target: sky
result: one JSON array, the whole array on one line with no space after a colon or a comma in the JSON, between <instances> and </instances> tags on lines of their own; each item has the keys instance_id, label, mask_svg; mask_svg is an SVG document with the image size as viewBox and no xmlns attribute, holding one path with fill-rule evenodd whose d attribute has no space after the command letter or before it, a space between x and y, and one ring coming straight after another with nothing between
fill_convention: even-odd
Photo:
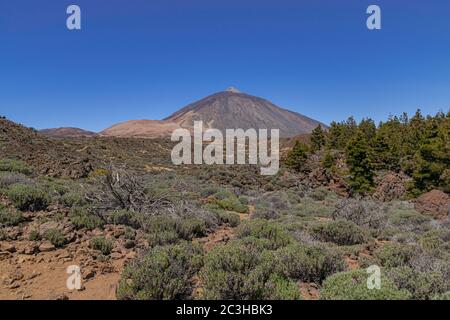
<instances>
[{"instance_id":1,"label":"sky","mask_svg":"<svg viewBox=\"0 0 450 320\"><path fill-rule=\"evenodd\" d=\"M190 103L233 85L244 92L265 98L280 106L303 114L326 123L343 120L352 114L357 120L369 116L378 122L403 112L414 113L418 107L427 115L450 109L450 1L445 0L227 0L8 0L0 0L0 115L37 129L70 126L99 131L119 122L134 119L161 119ZM371 3L381 7L382 30L368 30L366 9ZM75 4L81 8L81 30L67 30L67 6Z\"/></svg>"}]
</instances>

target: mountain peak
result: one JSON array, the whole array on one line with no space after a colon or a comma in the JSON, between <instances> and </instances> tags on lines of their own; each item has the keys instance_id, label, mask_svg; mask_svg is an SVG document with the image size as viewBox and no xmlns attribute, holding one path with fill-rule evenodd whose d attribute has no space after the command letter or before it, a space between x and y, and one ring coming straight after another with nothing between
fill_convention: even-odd
<instances>
[{"instance_id":1,"label":"mountain peak","mask_svg":"<svg viewBox=\"0 0 450 320\"><path fill-rule=\"evenodd\" d=\"M232 86L228 87L225 91L227 92L236 93L241 93L241 91L236 88Z\"/></svg>"}]
</instances>

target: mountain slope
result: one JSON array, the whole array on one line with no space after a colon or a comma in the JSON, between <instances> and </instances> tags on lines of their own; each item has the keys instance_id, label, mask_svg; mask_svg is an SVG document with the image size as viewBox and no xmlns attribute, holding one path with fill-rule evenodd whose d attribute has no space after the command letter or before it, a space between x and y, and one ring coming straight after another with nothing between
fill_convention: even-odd
<instances>
[{"instance_id":1,"label":"mountain slope","mask_svg":"<svg viewBox=\"0 0 450 320\"><path fill-rule=\"evenodd\" d=\"M202 120L206 128L215 128L223 131L227 129L280 129L280 137L292 137L301 134L309 133L319 125L326 126L319 122L298 113L281 108L264 99L240 92L234 88L230 88L225 91L216 93L189 105L181 109L170 116L160 121L152 120L132 120L114 125L101 132L100 136L129 137L143 137L154 138L170 136L173 130L179 127L189 129L193 128L194 121Z\"/></svg>"},{"instance_id":2,"label":"mountain slope","mask_svg":"<svg viewBox=\"0 0 450 320\"><path fill-rule=\"evenodd\" d=\"M78 128L66 127L62 127L60 128L52 128L40 130L39 132L45 135L55 137L91 137L96 135L96 133Z\"/></svg>"},{"instance_id":3,"label":"mountain slope","mask_svg":"<svg viewBox=\"0 0 450 320\"><path fill-rule=\"evenodd\" d=\"M242 93L235 88L231 88L226 91L217 93L209 96L199 101L192 103L163 120L177 123L184 128L191 128L195 120L203 120L205 127L216 128L221 130L238 128L247 129L251 128L260 129L280 129L280 137L291 137L300 134L310 133L319 124L326 128L324 124L300 114L279 107L265 99Z\"/></svg>"},{"instance_id":4,"label":"mountain slope","mask_svg":"<svg viewBox=\"0 0 450 320\"><path fill-rule=\"evenodd\" d=\"M153 138L166 137L170 136L174 129L180 128L178 124L168 121L146 120L131 120L125 122L119 123L108 128L104 130L100 133L100 136L127 137L141 138L149 137Z\"/></svg>"}]
</instances>

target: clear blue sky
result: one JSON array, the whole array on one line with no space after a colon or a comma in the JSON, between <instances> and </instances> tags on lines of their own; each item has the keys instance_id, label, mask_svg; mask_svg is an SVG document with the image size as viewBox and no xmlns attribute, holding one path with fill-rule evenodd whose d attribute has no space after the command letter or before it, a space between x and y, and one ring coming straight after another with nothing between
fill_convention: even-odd
<instances>
[{"instance_id":1,"label":"clear blue sky","mask_svg":"<svg viewBox=\"0 0 450 320\"><path fill-rule=\"evenodd\" d=\"M132 119L161 119L189 103L232 85L245 92L266 98L277 104L327 123L353 115L358 119L367 115L378 121L405 111L413 113L418 106L427 114L450 108L450 0L291 0L71 0L0 0L0 114L20 123L40 129L48 127L74 126L97 131L121 121ZM366 27L366 8L371 4L379 4L382 10L382 31L369 31ZM66 30L66 7L75 3L82 8L82 31Z\"/></svg>"}]
</instances>

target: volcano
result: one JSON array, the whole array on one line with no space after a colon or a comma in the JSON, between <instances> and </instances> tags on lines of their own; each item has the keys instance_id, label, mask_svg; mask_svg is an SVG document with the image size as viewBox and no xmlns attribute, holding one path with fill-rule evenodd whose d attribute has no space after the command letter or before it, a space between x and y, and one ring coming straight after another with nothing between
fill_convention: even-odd
<instances>
[{"instance_id":1,"label":"volcano","mask_svg":"<svg viewBox=\"0 0 450 320\"><path fill-rule=\"evenodd\" d=\"M205 128L214 128L223 131L229 129L280 129L280 137L292 137L297 135L310 133L315 128L320 125L326 128L324 124L298 113L279 107L268 100L241 92L233 86L224 91L213 94L186 106L168 117L160 121L143 120L139 121L129 121L115 125L100 133L104 136L133 137L158 137L170 135L170 129L180 128L192 129L195 121L203 121Z\"/></svg>"}]
</instances>

